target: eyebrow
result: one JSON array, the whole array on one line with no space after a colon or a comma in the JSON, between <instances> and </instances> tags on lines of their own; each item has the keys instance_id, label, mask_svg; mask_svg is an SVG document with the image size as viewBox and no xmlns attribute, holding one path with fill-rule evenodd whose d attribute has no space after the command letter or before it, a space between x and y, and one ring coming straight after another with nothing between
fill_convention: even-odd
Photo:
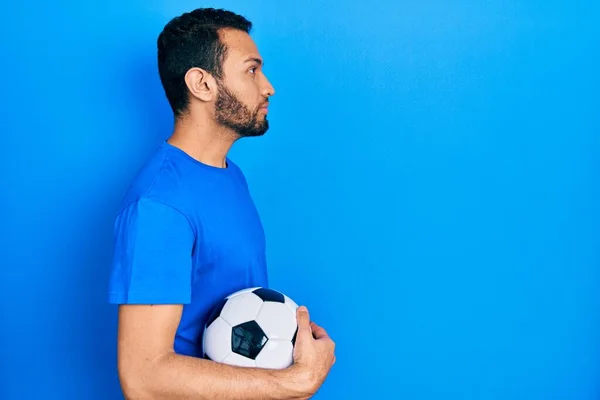
<instances>
[{"instance_id":1,"label":"eyebrow","mask_svg":"<svg viewBox=\"0 0 600 400\"><path fill-rule=\"evenodd\" d=\"M263 60L259 58L254 56L250 56L243 62L246 63L251 62L255 62L261 66L265 65L264 64Z\"/></svg>"}]
</instances>

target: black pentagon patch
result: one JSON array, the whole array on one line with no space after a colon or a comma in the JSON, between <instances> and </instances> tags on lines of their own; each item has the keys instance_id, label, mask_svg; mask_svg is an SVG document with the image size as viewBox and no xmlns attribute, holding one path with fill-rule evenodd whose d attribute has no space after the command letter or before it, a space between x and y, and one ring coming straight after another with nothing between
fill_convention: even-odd
<instances>
[{"instance_id":1,"label":"black pentagon patch","mask_svg":"<svg viewBox=\"0 0 600 400\"><path fill-rule=\"evenodd\" d=\"M214 306L208 318L206 323L206 327L210 326L220 315L221 312L224 306L227 301L227 299L222 299Z\"/></svg>"},{"instance_id":2,"label":"black pentagon patch","mask_svg":"<svg viewBox=\"0 0 600 400\"><path fill-rule=\"evenodd\" d=\"M232 328L232 351L246 357L254 360L258 355L268 340L268 339L256 321L253 320L243 323Z\"/></svg>"},{"instance_id":3,"label":"black pentagon patch","mask_svg":"<svg viewBox=\"0 0 600 400\"><path fill-rule=\"evenodd\" d=\"M285 299L283 295L283 294L273 290L265 288L260 288L253 291L253 293L260 297L263 301L268 302L266 301L274 302L285 303Z\"/></svg>"}]
</instances>

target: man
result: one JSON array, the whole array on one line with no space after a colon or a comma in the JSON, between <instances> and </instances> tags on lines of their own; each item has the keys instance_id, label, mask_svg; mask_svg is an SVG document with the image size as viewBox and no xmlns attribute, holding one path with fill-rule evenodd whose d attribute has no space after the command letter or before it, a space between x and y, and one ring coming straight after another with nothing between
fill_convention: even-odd
<instances>
[{"instance_id":1,"label":"man","mask_svg":"<svg viewBox=\"0 0 600 400\"><path fill-rule=\"evenodd\" d=\"M203 359L201 345L204 323L211 308L219 299L242 288L268 285L263 228L242 172L227 156L228 150L238 138L263 135L268 129L267 108L269 99L275 92L262 70L262 60L249 32L252 24L243 17L224 10L198 9L169 21L158 39L158 69L165 92L175 115L175 128L170 138L162 143L135 179L123 202L115 223L115 253L110 282L110 302L119 304L118 329L118 372L125 398L133 399L306 399L317 391L335 361L334 344L324 329L311 322L306 307L299 307L297 315L299 325L292 367L282 370L235 367Z\"/></svg>"}]
</instances>

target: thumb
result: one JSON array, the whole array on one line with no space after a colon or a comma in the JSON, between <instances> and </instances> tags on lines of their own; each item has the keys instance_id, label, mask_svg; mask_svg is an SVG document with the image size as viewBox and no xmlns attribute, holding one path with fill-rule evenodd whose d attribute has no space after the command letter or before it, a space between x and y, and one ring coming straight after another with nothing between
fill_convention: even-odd
<instances>
[{"instance_id":1,"label":"thumb","mask_svg":"<svg viewBox=\"0 0 600 400\"><path fill-rule=\"evenodd\" d=\"M308 310L305 306L301 306L297 308L298 335L298 337L307 336L312 338L312 330L310 324L310 316Z\"/></svg>"}]
</instances>

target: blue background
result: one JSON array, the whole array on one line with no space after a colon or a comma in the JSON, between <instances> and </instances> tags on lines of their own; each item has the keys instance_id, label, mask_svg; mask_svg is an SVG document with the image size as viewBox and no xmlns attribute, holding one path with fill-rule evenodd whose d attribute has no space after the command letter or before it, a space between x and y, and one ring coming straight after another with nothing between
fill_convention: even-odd
<instances>
[{"instance_id":1,"label":"blue background","mask_svg":"<svg viewBox=\"0 0 600 400\"><path fill-rule=\"evenodd\" d=\"M255 25L253 36L266 62L265 71L277 90L270 112L271 129L265 137L237 142L230 154L244 170L266 228L271 284L306 306L337 341L337 362L317 399L563 399L600 399L600 113L599 108L600 32L595 1L330 1L326 2L232 1L213 3L158 1L71 1L6 3L0 16L2 93L0 307L0 399L121 399L116 372L116 309L106 301L114 216L130 180L158 143L170 134L173 120L156 72L155 40L166 21L198 6L227 7L248 17Z\"/></svg>"}]
</instances>

